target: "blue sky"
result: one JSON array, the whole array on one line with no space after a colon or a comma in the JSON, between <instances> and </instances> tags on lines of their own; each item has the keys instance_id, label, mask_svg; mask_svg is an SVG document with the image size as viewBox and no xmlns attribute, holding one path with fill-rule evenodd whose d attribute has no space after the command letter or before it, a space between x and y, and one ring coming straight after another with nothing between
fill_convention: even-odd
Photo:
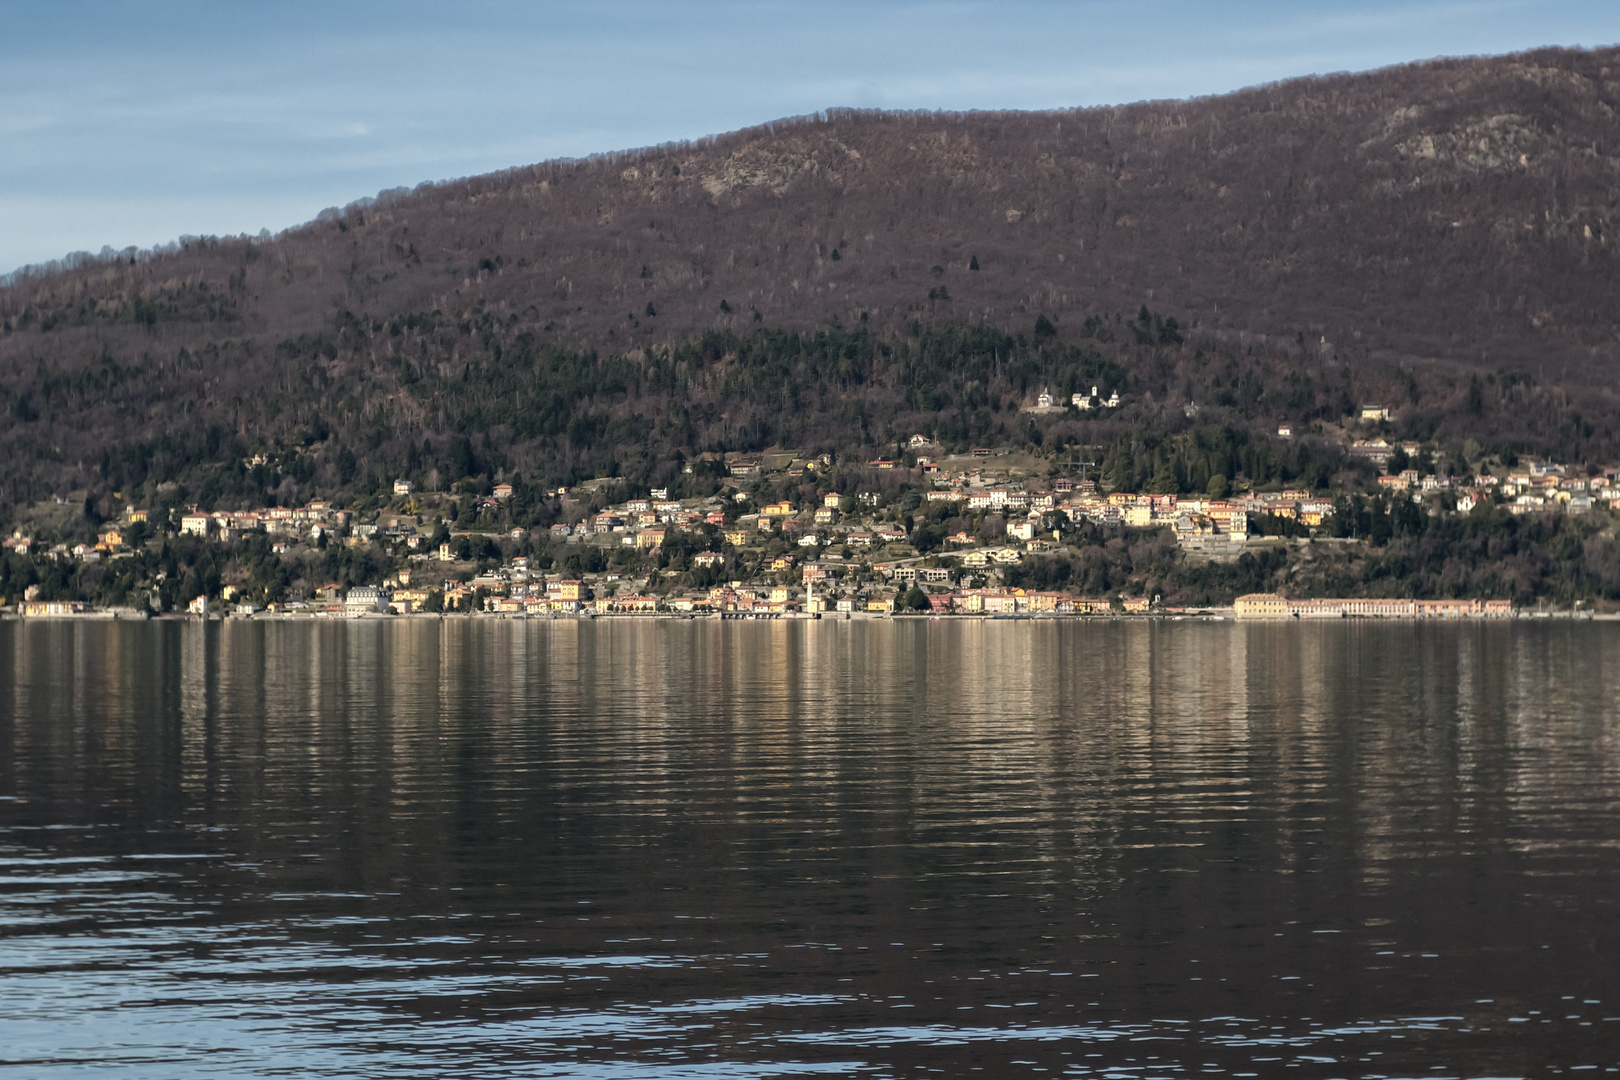
<instances>
[{"instance_id":1,"label":"blue sky","mask_svg":"<svg viewBox=\"0 0 1620 1080\"><path fill-rule=\"evenodd\" d=\"M380 189L484 172L533 161L690 138L841 104L898 108L1046 108L1211 94L1301 74L1364 69L1436 56L1507 52L1549 44L1594 46L1620 42L1620 4L1612 0L1410 0L1400 3L1293 0L1001 0L995 3L847 2L554 2L506 0L244 3L231 0L14 0L0 8L0 271L80 250L160 244L181 235L276 231Z\"/></svg>"}]
</instances>

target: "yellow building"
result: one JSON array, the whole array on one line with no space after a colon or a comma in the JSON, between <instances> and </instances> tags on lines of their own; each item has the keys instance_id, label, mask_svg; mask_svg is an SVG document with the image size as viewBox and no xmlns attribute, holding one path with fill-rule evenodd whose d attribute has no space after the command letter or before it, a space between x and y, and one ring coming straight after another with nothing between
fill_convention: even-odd
<instances>
[{"instance_id":1,"label":"yellow building","mask_svg":"<svg viewBox=\"0 0 1620 1080\"><path fill-rule=\"evenodd\" d=\"M1259 619L1288 618L1290 614L1288 601L1277 593L1256 593L1238 597L1234 604L1234 615L1240 619Z\"/></svg>"},{"instance_id":2,"label":"yellow building","mask_svg":"<svg viewBox=\"0 0 1620 1080\"><path fill-rule=\"evenodd\" d=\"M21 606L21 614L25 617L41 617L57 615L70 615L83 614L89 611L89 605L78 601L25 601Z\"/></svg>"},{"instance_id":3,"label":"yellow building","mask_svg":"<svg viewBox=\"0 0 1620 1080\"><path fill-rule=\"evenodd\" d=\"M403 614L422 611L426 606L429 596L429 589L395 589L389 597L389 607Z\"/></svg>"},{"instance_id":4,"label":"yellow building","mask_svg":"<svg viewBox=\"0 0 1620 1080\"><path fill-rule=\"evenodd\" d=\"M1122 512L1122 517L1126 525L1135 528L1144 528L1151 524L1153 517L1153 509L1151 505L1139 504L1126 505Z\"/></svg>"}]
</instances>

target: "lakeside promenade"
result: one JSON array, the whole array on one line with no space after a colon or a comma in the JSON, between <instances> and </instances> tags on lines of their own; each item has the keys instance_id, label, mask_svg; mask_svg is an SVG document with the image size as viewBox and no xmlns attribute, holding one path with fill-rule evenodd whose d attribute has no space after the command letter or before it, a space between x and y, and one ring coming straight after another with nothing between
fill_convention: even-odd
<instances>
[{"instance_id":1,"label":"lakeside promenade","mask_svg":"<svg viewBox=\"0 0 1620 1080\"><path fill-rule=\"evenodd\" d=\"M1118 621L1179 620L1259 622L1304 622L1372 620L1457 621L1555 620L1620 621L1620 612L1598 612L1589 608L1544 609L1515 607L1508 601L1440 601L1337 599L1287 600L1267 594L1240 598L1234 605L1159 609L1132 612L1108 610L999 612L863 611L622 611L536 612L514 611L444 612L329 611L322 610L186 613L148 613L129 608L31 611L0 611L0 621L246 622L251 621L299 621L326 622L421 620L578 621L891 621Z\"/></svg>"}]
</instances>

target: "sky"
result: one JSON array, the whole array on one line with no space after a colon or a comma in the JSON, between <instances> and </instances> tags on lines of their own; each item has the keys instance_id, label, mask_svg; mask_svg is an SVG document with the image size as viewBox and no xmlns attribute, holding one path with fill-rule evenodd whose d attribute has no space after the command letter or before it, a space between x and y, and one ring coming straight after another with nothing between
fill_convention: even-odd
<instances>
[{"instance_id":1,"label":"sky","mask_svg":"<svg viewBox=\"0 0 1620 1080\"><path fill-rule=\"evenodd\" d=\"M82 251L155 246L185 235L275 232L379 190L475 174L545 160L690 139L834 106L943 109L1043 109L1208 95L1300 75L1363 70L1431 57L1503 53L1546 45L1595 46L1620 43L1620 4L1612 0L1223 0L998 0L994 2L635 0L574 3L545 0L279 0L275 3L216 0L18 0L0 7L0 272Z\"/></svg>"}]
</instances>

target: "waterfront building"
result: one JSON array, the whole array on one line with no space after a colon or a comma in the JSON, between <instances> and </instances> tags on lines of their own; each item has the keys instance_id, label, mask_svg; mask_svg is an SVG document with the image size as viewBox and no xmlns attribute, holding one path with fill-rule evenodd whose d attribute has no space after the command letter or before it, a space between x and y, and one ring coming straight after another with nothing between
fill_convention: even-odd
<instances>
[{"instance_id":1,"label":"waterfront building","mask_svg":"<svg viewBox=\"0 0 1620 1080\"><path fill-rule=\"evenodd\" d=\"M1239 596L1234 603L1234 615L1240 619L1287 619L1291 614L1289 601L1278 593L1256 593Z\"/></svg>"},{"instance_id":2,"label":"waterfront building","mask_svg":"<svg viewBox=\"0 0 1620 1080\"><path fill-rule=\"evenodd\" d=\"M344 601L344 614L349 615L359 615L387 610L388 596L380 589L373 586L356 586L349 589Z\"/></svg>"}]
</instances>

